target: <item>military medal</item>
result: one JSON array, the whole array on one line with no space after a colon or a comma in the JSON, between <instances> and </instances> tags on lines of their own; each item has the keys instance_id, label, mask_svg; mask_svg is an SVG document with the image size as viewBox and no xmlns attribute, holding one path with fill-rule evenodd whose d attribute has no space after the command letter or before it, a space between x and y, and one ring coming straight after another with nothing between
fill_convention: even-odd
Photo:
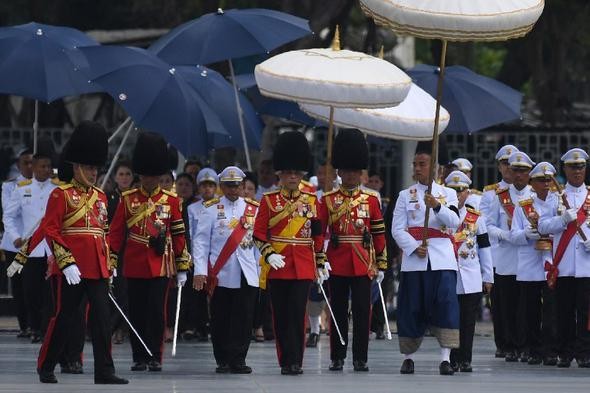
<instances>
[{"instance_id":1,"label":"military medal","mask_svg":"<svg viewBox=\"0 0 590 393\"><path fill-rule=\"evenodd\" d=\"M413 203L418 201L417 194L417 190L413 188L409 190L410 196L410 203Z\"/></svg>"},{"instance_id":2,"label":"military medal","mask_svg":"<svg viewBox=\"0 0 590 393\"><path fill-rule=\"evenodd\" d=\"M354 223L355 227L359 229L362 229L365 225L364 220L361 218L357 218Z\"/></svg>"},{"instance_id":3,"label":"military medal","mask_svg":"<svg viewBox=\"0 0 590 393\"><path fill-rule=\"evenodd\" d=\"M229 228L234 229L237 225L239 222L239 220L237 218L233 217L232 218L229 223Z\"/></svg>"},{"instance_id":4,"label":"military medal","mask_svg":"<svg viewBox=\"0 0 590 393\"><path fill-rule=\"evenodd\" d=\"M226 218L225 214L224 205L220 204L218 205L217 206L217 219L224 219Z\"/></svg>"}]
</instances>

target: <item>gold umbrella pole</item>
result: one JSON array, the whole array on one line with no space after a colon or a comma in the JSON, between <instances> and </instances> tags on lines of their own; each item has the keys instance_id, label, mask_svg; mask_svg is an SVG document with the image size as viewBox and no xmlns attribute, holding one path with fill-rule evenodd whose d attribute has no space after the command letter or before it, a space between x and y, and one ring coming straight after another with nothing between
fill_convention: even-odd
<instances>
[{"instance_id":1,"label":"gold umbrella pole","mask_svg":"<svg viewBox=\"0 0 590 393\"><path fill-rule=\"evenodd\" d=\"M334 108L332 105L330 108L329 123L328 128L327 151L326 168L326 172L324 186L324 193L331 191L333 185L332 178L333 169L332 164L332 157L333 151L332 151L334 135Z\"/></svg>"},{"instance_id":2,"label":"gold umbrella pole","mask_svg":"<svg viewBox=\"0 0 590 393\"><path fill-rule=\"evenodd\" d=\"M443 92L443 84L444 80L447 46L447 41L442 39L442 49L440 61L440 70L438 78L437 89L436 106L434 128L432 142L432 150L427 193L430 194L432 190L432 185L434 178L438 156L439 138L439 125L440 111ZM427 238L430 209L426 207L424 226L424 231L422 243L423 248L427 246Z\"/></svg>"}]
</instances>

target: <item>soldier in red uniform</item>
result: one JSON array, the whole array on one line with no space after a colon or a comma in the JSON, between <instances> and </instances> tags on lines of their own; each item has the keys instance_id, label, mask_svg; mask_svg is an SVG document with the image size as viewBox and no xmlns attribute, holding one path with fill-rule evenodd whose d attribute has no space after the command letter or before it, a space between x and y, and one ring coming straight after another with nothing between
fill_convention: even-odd
<instances>
[{"instance_id":1,"label":"soldier in red uniform","mask_svg":"<svg viewBox=\"0 0 590 393\"><path fill-rule=\"evenodd\" d=\"M133 165L134 171L140 175L140 187L123 193L111 225L110 239L112 250L111 256L115 260L125 241L123 274L127 279L130 320L152 353L154 358L150 358L136 336L131 336L133 362L132 371L144 371L147 367L151 371L161 371L162 355L166 317L166 301L170 278L176 274L178 286L184 285L190 265L190 259L186 246L184 223L182 217L180 200L175 193L161 189L159 185L160 176L168 172L168 157L166 141L158 135L151 133L141 133L134 150Z\"/></svg>"},{"instance_id":2,"label":"soldier in red uniform","mask_svg":"<svg viewBox=\"0 0 590 393\"><path fill-rule=\"evenodd\" d=\"M114 268L108 264L109 256L109 249L106 237L108 232L107 201L105 194L94 185L99 167L103 166L107 158L108 146L106 131L99 123L84 121L77 127L72 135L64 159L73 164L73 180L56 188L49 197L45 216L40 225L40 229L25 243L15 261L23 261L31 250L44 236L55 258L55 262L63 274L60 278L58 285L55 316L51 319L39 355L37 369L41 383L57 383L54 369L70 337L70 324L80 308L81 304L87 298L90 304L89 326L91 331L94 357L94 379L96 384L125 384L129 381L116 376L110 349L111 332L109 322L108 282Z\"/></svg>"},{"instance_id":3,"label":"soldier in red uniform","mask_svg":"<svg viewBox=\"0 0 590 393\"><path fill-rule=\"evenodd\" d=\"M325 193L320 204L319 216L322 224L322 233L329 229L330 238L327 248L326 254L331 266L331 272L328 282L330 290L330 303L345 343L341 344L335 330L333 320L330 338L332 363L329 370L336 371L342 370L347 351L348 333L348 314L349 294L352 301L353 325L353 366L355 371L368 371L367 358L371 304L371 284L373 277L380 282L387 267L385 240L385 228L377 192L360 187L362 170L368 167L368 147L364 136L359 130L341 130L335 140L332 164L342 179L342 184L339 189ZM322 243L316 243L316 251L321 252Z\"/></svg>"},{"instance_id":4,"label":"soldier in red uniform","mask_svg":"<svg viewBox=\"0 0 590 393\"><path fill-rule=\"evenodd\" d=\"M317 218L317 200L315 194L299 191L299 185L303 176L310 166L310 155L308 142L303 134L298 132L288 132L280 135L274 150L274 167L280 179L281 189L263 194L254 228L254 238L266 263L262 268L260 285L264 288L267 278L271 300L278 358L282 375L295 375L302 374L302 367L305 331L305 315L308 293L311 282L316 279L316 257L321 267L325 258L314 254L314 234L319 231Z\"/></svg>"}]
</instances>

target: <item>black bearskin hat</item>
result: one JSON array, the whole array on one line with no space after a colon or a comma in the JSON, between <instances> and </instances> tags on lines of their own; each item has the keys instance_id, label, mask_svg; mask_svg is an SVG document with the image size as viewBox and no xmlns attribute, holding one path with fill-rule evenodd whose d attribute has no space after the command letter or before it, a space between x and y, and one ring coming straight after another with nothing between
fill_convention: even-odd
<instances>
[{"instance_id":1,"label":"black bearskin hat","mask_svg":"<svg viewBox=\"0 0 590 393\"><path fill-rule=\"evenodd\" d=\"M290 131L279 135L277 142L274 148L273 157L273 166L275 171L288 170L297 170L306 172L309 171L311 162L311 157L309 144L303 133L296 131Z\"/></svg>"},{"instance_id":2,"label":"black bearskin hat","mask_svg":"<svg viewBox=\"0 0 590 393\"><path fill-rule=\"evenodd\" d=\"M69 146L64 157L67 162L101 167L106 163L108 152L108 139L106 130L101 124L91 121L83 121L75 128L68 142Z\"/></svg>"},{"instance_id":3,"label":"black bearskin hat","mask_svg":"<svg viewBox=\"0 0 590 393\"><path fill-rule=\"evenodd\" d=\"M447 165L450 161L447 147L445 139L439 139L438 160L438 165ZM432 141L419 141L416 147L415 154L423 154L432 155Z\"/></svg>"},{"instance_id":4,"label":"black bearskin hat","mask_svg":"<svg viewBox=\"0 0 590 393\"><path fill-rule=\"evenodd\" d=\"M149 132L141 132L138 137L133 154L133 163L132 163L134 172L140 175L151 176L159 176L169 172L169 164L168 149L166 141L160 135Z\"/></svg>"},{"instance_id":5,"label":"black bearskin hat","mask_svg":"<svg viewBox=\"0 0 590 393\"><path fill-rule=\"evenodd\" d=\"M61 154L58 161L57 170L58 180L68 183L72 181L73 175L73 167L72 163L68 162L65 158L68 153L69 145L69 140L64 146Z\"/></svg>"},{"instance_id":6,"label":"black bearskin hat","mask_svg":"<svg viewBox=\"0 0 590 393\"><path fill-rule=\"evenodd\" d=\"M339 132L335 139L333 149L332 166L336 169L360 170L368 168L369 155L368 146L364 134L360 131L356 129L344 129Z\"/></svg>"}]
</instances>

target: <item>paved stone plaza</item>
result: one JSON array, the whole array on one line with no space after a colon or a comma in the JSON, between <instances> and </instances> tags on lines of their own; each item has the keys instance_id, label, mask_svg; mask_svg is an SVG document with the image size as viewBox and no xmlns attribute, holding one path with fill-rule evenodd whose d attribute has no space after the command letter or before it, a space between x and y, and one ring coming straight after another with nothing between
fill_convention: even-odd
<instances>
[{"instance_id":1,"label":"paved stone plaza","mask_svg":"<svg viewBox=\"0 0 590 393\"><path fill-rule=\"evenodd\" d=\"M479 393L492 392L587 392L590 379L590 370L573 367L569 369L558 369L554 367L534 366L518 363L507 364L502 360L493 358L494 348L493 339L487 334L485 323L475 341L474 373L449 376L438 376L439 355L436 340L427 337L421 350L416 357L416 375L403 376L398 373L402 358L397 349L397 336L391 341L371 340L369 352L369 373L353 373L350 359L346 362L344 372L336 373L328 371L329 359L329 347L327 337L322 335L319 348L306 350L303 376L281 376L277 365L274 342L252 343L247 363L254 368L254 373L248 376L218 375L213 372L215 366L210 343L180 342L176 358L172 359L168 344L162 373L132 373L129 369L131 363L129 343L112 346L118 375L129 379L131 384L122 386L101 386L93 384L91 346L87 343L85 357L85 375L60 375L58 366L56 374L60 383L56 385L43 385L39 383L35 371L35 363L39 345L16 339L13 332L0 332L0 392L81 392L85 393L105 391L114 392L175 392L251 392L296 393L329 392L349 393L382 392L475 392Z\"/></svg>"}]
</instances>

